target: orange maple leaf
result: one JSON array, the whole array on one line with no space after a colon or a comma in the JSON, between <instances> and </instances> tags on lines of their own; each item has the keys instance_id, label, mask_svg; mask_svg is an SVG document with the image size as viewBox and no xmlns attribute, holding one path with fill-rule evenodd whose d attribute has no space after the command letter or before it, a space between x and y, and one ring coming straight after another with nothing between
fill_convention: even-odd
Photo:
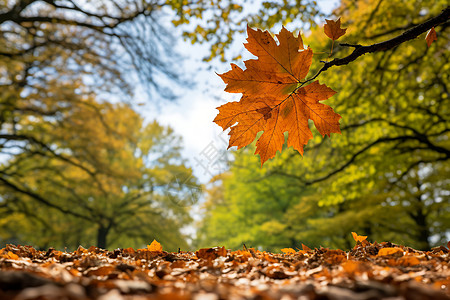
<instances>
[{"instance_id":1,"label":"orange maple leaf","mask_svg":"<svg viewBox=\"0 0 450 300\"><path fill-rule=\"evenodd\" d=\"M160 243L155 240L153 240L153 242L149 245L147 245L147 247L148 251L152 251L159 252L163 251L163 249Z\"/></svg>"},{"instance_id":2,"label":"orange maple leaf","mask_svg":"<svg viewBox=\"0 0 450 300\"><path fill-rule=\"evenodd\" d=\"M433 42L433 41L437 40L437 37L436 32L434 27L432 27L427 34L425 39L428 47L430 47Z\"/></svg>"},{"instance_id":3,"label":"orange maple leaf","mask_svg":"<svg viewBox=\"0 0 450 300\"><path fill-rule=\"evenodd\" d=\"M366 240L367 238L367 236L361 236L354 232L351 232L353 237L356 242L362 242Z\"/></svg>"},{"instance_id":4,"label":"orange maple leaf","mask_svg":"<svg viewBox=\"0 0 450 300\"><path fill-rule=\"evenodd\" d=\"M347 29L345 28L339 28L341 27L341 23L340 18L336 21L332 20L327 20L326 18L326 24L324 24L324 32L328 37L334 41L345 34Z\"/></svg>"},{"instance_id":5,"label":"orange maple leaf","mask_svg":"<svg viewBox=\"0 0 450 300\"><path fill-rule=\"evenodd\" d=\"M261 159L261 165L270 158L274 157L277 151L281 150L285 141L284 132L288 132L287 146L291 146L303 155L303 146L313 137L307 121L311 119L322 136L340 132L339 123L340 115L334 112L332 108L319 102L327 99L337 93L330 88L315 81L307 85L310 81L305 80L312 62L313 53L310 48L304 49L303 42L300 36L296 37L284 27L276 37L279 43L266 31L254 30L247 27L248 42L244 47L258 58L245 61L246 69L242 69L235 64L231 64L232 69L224 74L219 75L227 85L225 91L232 93L242 93L242 97L239 102L231 102L218 107L219 113L213 121L224 129L231 128L230 133L229 148L236 145L239 149L253 142L259 132L264 131L256 143L255 154L259 154Z\"/></svg>"}]
</instances>

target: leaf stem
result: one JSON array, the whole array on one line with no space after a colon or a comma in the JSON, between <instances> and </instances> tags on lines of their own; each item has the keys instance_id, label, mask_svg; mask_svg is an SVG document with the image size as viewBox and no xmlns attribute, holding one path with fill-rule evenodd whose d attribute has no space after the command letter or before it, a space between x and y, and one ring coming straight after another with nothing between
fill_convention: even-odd
<instances>
[{"instance_id":1,"label":"leaf stem","mask_svg":"<svg viewBox=\"0 0 450 300\"><path fill-rule=\"evenodd\" d=\"M334 47L334 42L336 41L332 40L332 43L330 53L328 57L329 59L332 55L332 54Z\"/></svg>"}]
</instances>

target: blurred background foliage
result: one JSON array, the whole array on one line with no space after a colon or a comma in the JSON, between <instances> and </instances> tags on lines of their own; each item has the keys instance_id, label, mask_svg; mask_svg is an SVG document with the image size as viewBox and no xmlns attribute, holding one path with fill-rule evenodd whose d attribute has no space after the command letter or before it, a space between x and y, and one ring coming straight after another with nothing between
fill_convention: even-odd
<instances>
[{"instance_id":1,"label":"blurred background foliage","mask_svg":"<svg viewBox=\"0 0 450 300\"><path fill-rule=\"evenodd\" d=\"M0 236L2 243L29 244L42 248L54 247L74 249L79 245L97 245L104 248L141 247L155 238L168 250L224 245L230 248L241 248L243 244L268 250L305 245L347 248L352 245L350 231L368 235L371 240L387 240L423 249L444 242L450 228L449 179L449 29L448 22L436 29L439 38L429 49L422 39L406 43L391 51L364 56L347 66L334 67L318 78L339 93L328 101L342 117L342 134L323 139L318 133L305 149L305 158L288 148L261 169L252 147L234 152L228 170L212 179L208 186L196 240L190 246L183 228L192 221L188 204L197 201L200 185L181 153L181 139L169 128L143 118L136 105L136 84L143 85L155 107L176 98L189 81L179 69L181 57L172 44L180 38L209 47L211 53L205 59L226 61L241 55L232 48L235 37L243 34L247 25L271 30L283 24L294 23L306 34L304 41L316 51L314 70L319 68L331 46L318 23L325 17L316 1L304 0L264 1L104 0L99 1L51 0L2 0L0 6ZM329 18L341 17L344 26L349 28L343 41L365 45L391 38L439 13L447 5L446 1L343 1ZM344 57L351 49L335 46L334 57Z\"/></svg>"},{"instance_id":2,"label":"blurred background foliage","mask_svg":"<svg viewBox=\"0 0 450 300\"><path fill-rule=\"evenodd\" d=\"M249 247L277 250L283 247L301 248L301 243L314 247L324 246L348 249L353 245L351 230L369 236L369 240L389 241L423 249L447 242L450 225L450 108L449 104L450 32L448 22L437 28L439 38L435 46L428 48L422 38L401 45L393 50L364 56L349 65L330 69L319 77L319 81L339 92L327 101L342 117L341 121L342 134L323 139L316 130L313 140L305 147L304 157L292 149L286 149L261 169L253 147L235 153L229 170L211 181L204 209L205 218L199 226L199 246L225 245L237 249L244 243ZM341 17L348 30L342 40L351 44L367 45L389 39L439 13L447 5L446 1L342 1L331 18ZM306 33L305 43L315 50L316 71L321 65L320 60L326 60L331 44L324 34L322 26L316 26ZM332 57L345 57L351 49L337 46Z\"/></svg>"}]
</instances>

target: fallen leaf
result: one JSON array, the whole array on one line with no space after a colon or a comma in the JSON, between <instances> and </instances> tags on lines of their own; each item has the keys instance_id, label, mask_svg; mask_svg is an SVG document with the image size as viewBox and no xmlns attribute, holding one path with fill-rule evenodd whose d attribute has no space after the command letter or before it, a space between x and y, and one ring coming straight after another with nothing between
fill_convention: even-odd
<instances>
[{"instance_id":1,"label":"fallen leaf","mask_svg":"<svg viewBox=\"0 0 450 300\"><path fill-rule=\"evenodd\" d=\"M332 20L327 20L326 18L326 24L324 24L324 32L329 38L333 40L337 40L337 39L345 34L347 29L345 28L339 28L341 27L341 23L340 18L336 21Z\"/></svg>"},{"instance_id":2,"label":"fallen leaf","mask_svg":"<svg viewBox=\"0 0 450 300\"><path fill-rule=\"evenodd\" d=\"M213 248L203 248L196 251L195 254L197 257L198 258L209 260L212 260L220 256L226 256L227 254L225 247L217 247Z\"/></svg>"},{"instance_id":3,"label":"fallen leaf","mask_svg":"<svg viewBox=\"0 0 450 300\"><path fill-rule=\"evenodd\" d=\"M7 252L7 253L3 255L3 257L9 259L18 260L19 258L19 256L10 251Z\"/></svg>"},{"instance_id":4,"label":"fallen leaf","mask_svg":"<svg viewBox=\"0 0 450 300\"><path fill-rule=\"evenodd\" d=\"M83 247L81 245L77 248L76 252L78 255L82 255L84 253L88 253L88 250Z\"/></svg>"},{"instance_id":5,"label":"fallen leaf","mask_svg":"<svg viewBox=\"0 0 450 300\"><path fill-rule=\"evenodd\" d=\"M313 136L307 121L311 119L322 136L340 132L339 123L340 115L334 112L332 108L319 102L327 99L337 93L330 88L315 81L309 84L305 79L312 62L313 53L310 48L304 49L302 40L300 36L296 37L284 27L276 37L279 43L266 31L254 30L248 27L248 43L244 46L258 58L245 61L246 70L242 69L235 64L231 64L231 70L223 74L219 75L227 85L225 91L232 93L243 93L239 102L231 102L218 107L219 113L213 121L225 130L231 128L230 133L229 148L236 145L239 149L253 142L259 132L263 131L256 144L255 154L259 154L261 159L261 165L269 159L274 157L277 151L281 151L285 140L284 132L288 132L287 146L293 148L303 155L303 147Z\"/></svg>"},{"instance_id":6,"label":"fallen leaf","mask_svg":"<svg viewBox=\"0 0 450 300\"><path fill-rule=\"evenodd\" d=\"M342 269L347 273L352 275L354 274L361 273L363 270L363 263L358 261L346 261L341 264Z\"/></svg>"},{"instance_id":7,"label":"fallen leaf","mask_svg":"<svg viewBox=\"0 0 450 300\"><path fill-rule=\"evenodd\" d=\"M111 265L109 266L95 267L88 270L87 270L85 275L88 276L106 276L110 274L111 272L116 271L116 267Z\"/></svg>"},{"instance_id":8,"label":"fallen leaf","mask_svg":"<svg viewBox=\"0 0 450 300\"><path fill-rule=\"evenodd\" d=\"M123 249L123 253L130 254L134 254L135 252L135 251L132 247L128 247L130 248Z\"/></svg>"},{"instance_id":9,"label":"fallen leaf","mask_svg":"<svg viewBox=\"0 0 450 300\"><path fill-rule=\"evenodd\" d=\"M217 246L216 251L218 255L223 257L227 255L227 251L223 245L222 247L218 247Z\"/></svg>"},{"instance_id":10,"label":"fallen leaf","mask_svg":"<svg viewBox=\"0 0 450 300\"><path fill-rule=\"evenodd\" d=\"M186 266L186 262L181 260L177 260L175 261L171 264L171 268L184 268Z\"/></svg>"},{"instance_id":11,"label":"fallen leaf","mask_svg":"<svg viewBox=\"0 0 450 300\"><path fill-rule=\"evenodd\" d=\"M261 251L246 247L242 250L228 251L223 247L207 248L196 253L205 252L205 256L213 254L214 260L199 258L191 252L156 252L138 248L132 256L127 249L104 250L91 248L86 254L83 250L54 255L57 250L39 251L27 246L6 245L0 252L0 298L15 299L87 299L94 297L107 299L118 298L140 298L144 295L151 299L182 299L180 295L184 295L186 299L300 299L312 294L315 298L338 299L367 299L366 294L375 299L387 298L410 299L412 294L418 299L448 299L450 288L448 264L448 250L442 246L430 251L422 251L386 242L366 245L359 243L356 249L348 251L320 247L303 255L299 255L303 250L296 252L295 256ZM384 247L380 254L389 253L394 248L394 254L386 256L376 256L380 247ZM13 254L19 257L14 261L4 257Z\"/></svg>"},{"instance_id":12,"label":"fallen leaf","mask_svg":"<svg viewBox=\"0 0 450 300\"><path fill-rule=\"evenodd\" d=\"M302 250L305 251L312 251L309 247L303 244L302 245Z\"/></svg>"},{"instance_id":13,"label":"fallen leaf","mask_svg":"<svg viewBox=\"0 0 450 300\"><path fill-rule=\"evenodd\" d=\"M353 237L356 242L361 242L361 243L368 238L366 237L368 236L363 236L356 234L358 233L352 232L351 233Z\"/></svg>"},{"instance_id":14,"label":"fallen leaf","mask_svg":"<svg viewBox=\"0 0 450 300\"><path fill-rule=\"evenodd\" d=\"M285 279L290 277L290 276L286 274L282 268L279 267L281 266L270 266L266 268L261 272L263 273L268 277L272 279Z\"/></svg>"},{"instance_id":15,"label":"fallen leaf","mask_svg":"<svg viewBox=\"0 0 450 300\"><path fill-rule=\"evenodd\" d=\"M433 42L437 40L437 37L436 32L434 27L432 27L427 34L425 38L426 42L428 47L430 47Z\"/></svg>"},{"instance_id":16,"label":"fallen leaf","mask_svg":"<svg viewBox=\"0 0 450 300\"><path fill-rule=\"evenodd\" d=\"M331 260L333 264L338 264L346 261L347 259L345 255L335 255L334 257L333 255Z\"/></svg>"},{"instance_id":17,"label":"fallen leaf","mask_svg":"<svg viewBox=\"0 0 450 300\"><path fill-rule=\"evenodd\" d=\"M232 255L236 258L234 259L241 262L249 261L247 260L252 257L252 254L248 251L242 250L238 250L236 251L232 251L231 254Z\"/></svg>"},{"instance_id":18,"label":"fallen leaf","mask_svg":"<svg viewBox=\"0 0 450 300\"><path fill-rule=\"evenodd\" d=\"M391 247L386 247L388 248L384 248L380 249L377 255L378 256L398 255L402 254L403 256L403 250L401 248Z\"/></svg>"},{"instance_id":19,"label":"fallen leaf","mask_svg":"<svg viewBox=\"0 0 450 300\"><path fill-rule=\"evenodd\" d=\"M149 245L147 245L147 247L148 251L152 251L159 252L163 251L163 249L160 243L155 240L153 240L153 242Z\"/></svg>"},{"instance_id":20,"label":"fallen leaf","mask_svg":"<svg viewBox=\"0 0 450 300\"><path fill-rule=\"evenodd\" d=\"M399 260L400 265L407 266L414 266L420 264L420 260L417 257L413 256L403 256L405 257L401 257Z\"/></svg>"},{"instance_id":21,"label":"fallen leaf","mask_svg":"<svg viewBox=\"0 0 450 300\"><path fill-rule=\"evenodd\" d=\"M281 249L282 252L288 254L295 254L296 252L294 249L290 248L285 248Z\"/></svg>"}]
</instances>

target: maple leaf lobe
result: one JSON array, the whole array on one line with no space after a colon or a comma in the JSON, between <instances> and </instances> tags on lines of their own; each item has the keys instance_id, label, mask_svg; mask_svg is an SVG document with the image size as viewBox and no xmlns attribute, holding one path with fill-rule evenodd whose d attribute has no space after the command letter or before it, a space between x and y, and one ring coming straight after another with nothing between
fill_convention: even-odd
<instances>
[{"instance_id":1,"label":"maple leaf lobe","mask_svg":"<svg viewBox=\"0 0 450 300\"><path fill-rule=\"evenodd\" d=\"M340 114L335 113L333 109L329 106L321 103L319 101L325 100L333 96L336 92L330 88L323 84L321 85L318 80L300 89L295 93L309 110L308 118L314 121L315 126L322 136L328 135L329 137L331 133L340 133L339 121L341 118Z\"/></svg>"}]
</instances>

